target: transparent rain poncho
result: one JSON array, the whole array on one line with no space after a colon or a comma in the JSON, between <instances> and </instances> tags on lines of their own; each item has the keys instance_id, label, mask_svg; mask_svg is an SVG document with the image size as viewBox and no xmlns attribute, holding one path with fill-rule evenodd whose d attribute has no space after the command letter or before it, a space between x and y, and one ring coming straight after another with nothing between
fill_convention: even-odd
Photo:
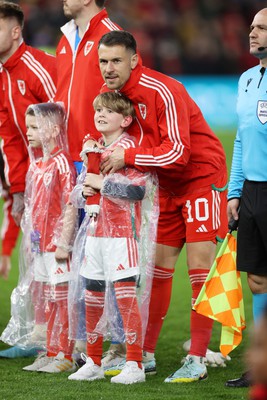
<instances>
[{"instance_id":1,"label":"transparent rain poncho","mask_svg":"<svg viewBox=\"0 0 267 400\"><path fill-rule=\"evenodd\" d=\"M32 346L46 345L47 333L49 328L50 345L56 352L61 333L67 326L67 322L63 314L67 314L67 302L68 282L70 275L70 262L68 255L72 248L75 233L76 219L76 210L69 202L69 196L75 184L75 170L68 154L65 111L61 103L41 103L29 107L26 113L26 120L28 129L30 163L26 179L25 200L25 208L21 225L23 236L20 249L19 264L20 275L17 287L13 291L11 297L11 318L0 339L9 345ZM40 141L37 145L35 140L29 133L34 131ZM54 305L60 302L64 305L65 311ZM60 262L58 263L55 258L56 254ZM53 321L50 319L53 309Z\"/></svg>"},{"instance_id":2,"label":"transparent rain poncho","mask_svg":"<svg viewBox=\"0 0 267 400\"><path fill-rule=\"evenodd\" d=\"M98 173L95 163L92 171L91 162L97 158L101 161L116 147L128 140L129 136L124 133L117 141L105 149L91 148L84 149L80 156L89 160L84 165L75 187L70 197L72 203L79 208L85 208L86 214L75 240L73 251L72 268L69 295L69 309L70 339L87 340L87 343L94 342L94 337L100 335L107 339L130 343L136 340L135 326L134 319L136 314L132 313L137 296L139 317L141 315L142 334L138 344L142 345L147 322L153 272L158 215L158 187L156 175L144 174L133 168L126 167L114 173L106 175L103 179L102 189L94 195L84 198L82 194L84 182L87 172ZM120 324L122 310L121 303L122 298L128 298L128 315L131 320L132 332L126 331L125 318ZM84 310L84 304L92 310L88 312L86 326L81 327ZM127 289L128 281L131 288ZM99 312L97 317L94 312Z\"/></svg>"}]
</instances>

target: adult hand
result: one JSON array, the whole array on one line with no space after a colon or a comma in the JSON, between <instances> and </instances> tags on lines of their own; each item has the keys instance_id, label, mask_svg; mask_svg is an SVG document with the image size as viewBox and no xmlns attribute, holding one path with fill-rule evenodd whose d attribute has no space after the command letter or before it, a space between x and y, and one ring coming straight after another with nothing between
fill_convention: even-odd
<instances>
[{"instance_id":1,"label":"adult hand","mask_svg":"<svg viewBox=\"0 0 267 400\"><path fill-rule=\"evenodd\" d=\"M240 202L240 199L231 199L233 200L229 200L227 206L227 212L228 222L230 222L231 218L234 218L234 220L238 220L239 219L238 210Z\"/></svg>"},{"instance_id":2,"label":"adult hand","mask_svg":"<svg viewBox=\"0 0 267 400\"><path fill-rule=\"evenodd\" d=\"M108 173L113 173L122 168L125 166L124 155L125 155L125 151L122 147L118 147L114 149L114 150L111 154L104 159L101 163L100 169L103 174L104 175Z\"/></svg>"},{"instance_id":3,"label":"adult hand","mask_svg":"<svg viewBox=\"0 0 267 400\"><path fill-rule=\"evenodd\" d=\"M20 224L22 216L24 209L24 192L18 192L13 194L13 202L12 207L11 214L17 226L20 226Z\"/></svg>"}]
</instances>

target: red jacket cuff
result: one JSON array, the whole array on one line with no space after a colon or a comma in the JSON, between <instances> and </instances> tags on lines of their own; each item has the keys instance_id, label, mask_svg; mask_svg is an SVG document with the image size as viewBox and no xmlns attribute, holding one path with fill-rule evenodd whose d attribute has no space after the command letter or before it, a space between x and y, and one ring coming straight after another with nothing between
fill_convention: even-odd
<instances>
[{"instance_id":1,"label":"red jacket cuff","mask_svg":"<svg viewBox=\"0 0 267 400\"><path fill-rule=\"evenodd\" d=\"M22 192L26 191L25 190L25 184L14 184L13 186L11 182L11 186L9 191L11 195L12 194Z\"/></svg>"},{"instance_id":2,"label":"red jacket cuff","mask_svg":"<svg viewBox=\"0 0 267 400\"><path fill-rule=\"evenodd\" d=\"M135 166L135 162L136 150L135 148L128 148L130 149L126 149L124 155L124 161L126 165L131 166Z\"/></svg>"}]
</instances>

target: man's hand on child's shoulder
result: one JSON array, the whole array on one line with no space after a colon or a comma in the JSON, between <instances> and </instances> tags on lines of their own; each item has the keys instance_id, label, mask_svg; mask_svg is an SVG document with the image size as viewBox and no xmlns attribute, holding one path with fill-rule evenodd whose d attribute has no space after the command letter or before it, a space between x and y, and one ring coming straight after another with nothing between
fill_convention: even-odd
<instances>
[{"instance_id":1,"label":"man's hand on child's shoulder","mask_svg":"<svg viewBox=\"0 0 267 400\"><path fill-rule=\"evenodd\" d=\"M103 160L100 167L102 172L104 176L108 173L113 173L117 171L125 166L124 156L125 154L125 149L119 146L114 149L112 153Z\"/></svg>"}]
</instances>

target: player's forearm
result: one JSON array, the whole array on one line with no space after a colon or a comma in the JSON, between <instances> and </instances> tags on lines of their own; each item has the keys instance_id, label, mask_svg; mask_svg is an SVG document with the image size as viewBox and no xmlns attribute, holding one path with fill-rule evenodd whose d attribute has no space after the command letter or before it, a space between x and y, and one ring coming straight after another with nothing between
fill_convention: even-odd
<instances>
[{"instance_id":1,"label":"player's forearm","mask_svg":"<svg viewBox=\"0 0 267 400\"><path fill-rule=\"evenodd\" d=\"M171 142L167 144L165 143L157 147L149 148L130 148L125 150L125 165L132 166L142 171L150 171L157 168L169 169L178 168L184 169L189 161L190 153L190 149L181 144L177 146Z\"/></svg>"}]
</instances>

